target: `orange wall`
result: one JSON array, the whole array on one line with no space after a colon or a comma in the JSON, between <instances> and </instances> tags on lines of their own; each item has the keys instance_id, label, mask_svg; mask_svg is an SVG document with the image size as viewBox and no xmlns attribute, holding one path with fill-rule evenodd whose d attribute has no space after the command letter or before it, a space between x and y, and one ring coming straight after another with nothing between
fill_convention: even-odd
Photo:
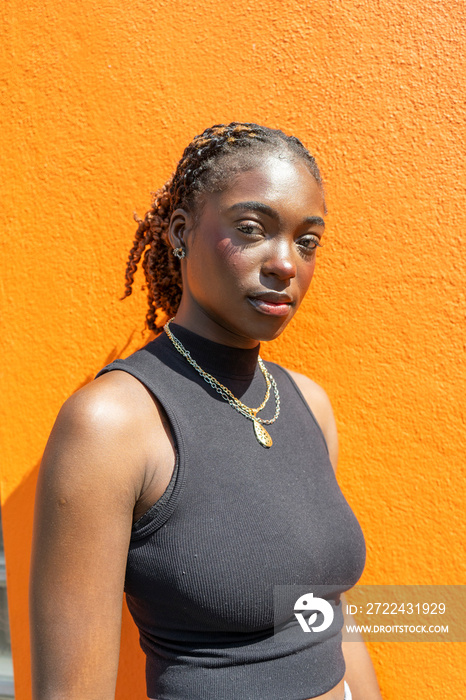
<instances>
[{"instance_id":1,"label":"orange wall","mask_svg":"<svg viewBox=\"0 0 466 700\"><path fill-rule=\"evenodd\" d=\"M362 583L464 584L464 432L461 416L464 399L465 256L459 240L466 227L464 196L464 107L464 7L454 0L380 0L248 1L114 0L58 3L54 0L12 0L1 7L7 35L0 48L8 81L0 84L9 127L1 129L2 219L4 225L2 369L2 498L17 700L29 699L27 612L27 578L34 484L45 442L61 403L110 359L141 344L145 304L142 293L120 304L124 265L134 230L133 209L144 214L152 191L165 181L190 138L211 123L235 120L257 121L299 135L316 155L328 183L329 230L310 295L286 336L267 347L264 355L309 374L325 386L333 402L341 437L340 481L365 530L369 555ZM370 648L386 699L449 700L463 695L465 666L461 644L377 644ZM125 617L118 699L145 698L141 657L132 623Z\"/></svg>"}]
</instances>

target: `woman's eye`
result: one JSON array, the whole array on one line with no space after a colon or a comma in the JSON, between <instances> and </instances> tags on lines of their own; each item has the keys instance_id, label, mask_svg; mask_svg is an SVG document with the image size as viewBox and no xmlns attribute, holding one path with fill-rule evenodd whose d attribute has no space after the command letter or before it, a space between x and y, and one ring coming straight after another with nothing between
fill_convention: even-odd
<instances>
[{"instance_id":1,"label":"woman's eye","mask_svg":"<svg viewBox=\"0 0 466 700\"><path fill-rule=\"evenodd\" d=\"M261 234L262 230L260 226L251 222L245 222L240 224L236 227L239 231L248 235L257 234Z\"/></svg>"},{"instance_id":2,"label":"woman's eye","mask_svg":"<svg viewBox=\"0 0 466 700\"><path fill-rule=\"evenodd\" d=\"M305 249L306 252L315 252L318 247L322 247L318 237L314 236L311 236L299 239L298 245Z\"/></svg>"}]
</instances>

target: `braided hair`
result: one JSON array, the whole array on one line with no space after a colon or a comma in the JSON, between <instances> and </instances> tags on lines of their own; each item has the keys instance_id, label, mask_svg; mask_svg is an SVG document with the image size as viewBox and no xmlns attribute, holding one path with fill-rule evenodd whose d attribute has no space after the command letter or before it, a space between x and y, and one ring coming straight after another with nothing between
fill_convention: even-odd
<instances>
[{"instance_id":1,"label":"braided hair","mask_svg":"<svg viewBox=\"0 0 466 700\"><path fill-rule=\"evenodd\" d=\"M172 212L181 207L195 212L202 193L222 190L228 178L242 166L239 159L257 152L286 151L302 159L323 191L323 184L316 161L299 140L280 131L250 123L233 122L227 125L215 125L194 138L185 150L171 179L154 194L151 208L142 220L135 215L138 226L126 269L124 298L131 294L136 270L143 256L142 266L145 274L148 299L148 308L146 319L148 328L157 334L161 332L165 317L174 316L181 300L182 288L180 261L172 255L172 248L167 237Z\"/></svg>"}]
</instances>

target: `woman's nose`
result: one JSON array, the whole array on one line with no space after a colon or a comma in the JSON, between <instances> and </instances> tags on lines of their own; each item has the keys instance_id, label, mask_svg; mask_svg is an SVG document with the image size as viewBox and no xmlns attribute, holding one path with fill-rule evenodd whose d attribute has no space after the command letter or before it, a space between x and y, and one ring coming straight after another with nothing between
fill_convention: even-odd
<instances>
[{"instance_id":1,"label":"woman's nose","mask_svg":"<svg viewBox=\"0 0 466 700\"><path fill-rule=\"evenodd\" d=\"M274 276L281 280L287 280L296 276L296 262L290 245L285 242L281 242L274 245L266 259L264 261L262 267L263 274Z\"/></svg>"}]
</instances>

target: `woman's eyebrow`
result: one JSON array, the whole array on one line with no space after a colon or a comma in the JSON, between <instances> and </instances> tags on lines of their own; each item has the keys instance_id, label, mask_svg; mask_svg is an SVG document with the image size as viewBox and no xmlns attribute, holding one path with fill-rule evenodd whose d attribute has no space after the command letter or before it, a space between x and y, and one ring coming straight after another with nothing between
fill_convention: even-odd
<instances>
[{"instance_id":1,"label":"woman's eyebrow","mask_svg":"<svg viewBox=\"0 0 466 700\"><path fill-rule=\"evenodd\" d=\"M239 210L243 210L256 211L267 215L277 221L279 221L280 217L277 211L265 203L256 201L247 201L245 202L239 202L234 204L227 209L228 212ZM314 225L318 225L325 229L325 223L322 217L316 216L305 217L303 223Z\"/></svg>"},{"instance_id":2,"label":"woman's eyebrow","mask_svg":"<svg viewBox=\"0 0 466 700\"><path fill-rule=\"evenodd\" d=\"M239 202L233 205L226 210L228 211L243 210L256 211L265 214L278 221L280 218L278 212L268 205L261 202L253 201L248 201L244 202Z\"/></svg>"},{"instance_id":3,"label":"woman's eyebrow","mask_svg":"<svg viewBox=\"0 0 466 700\"><path fill-rule=\"evenodd\" d=\"M303 222L312 225L317 225L323 228L325 228L325 222L323 218L318 216L309 216L311 217L306 217Z\"/></svg>"}]
</instances>

